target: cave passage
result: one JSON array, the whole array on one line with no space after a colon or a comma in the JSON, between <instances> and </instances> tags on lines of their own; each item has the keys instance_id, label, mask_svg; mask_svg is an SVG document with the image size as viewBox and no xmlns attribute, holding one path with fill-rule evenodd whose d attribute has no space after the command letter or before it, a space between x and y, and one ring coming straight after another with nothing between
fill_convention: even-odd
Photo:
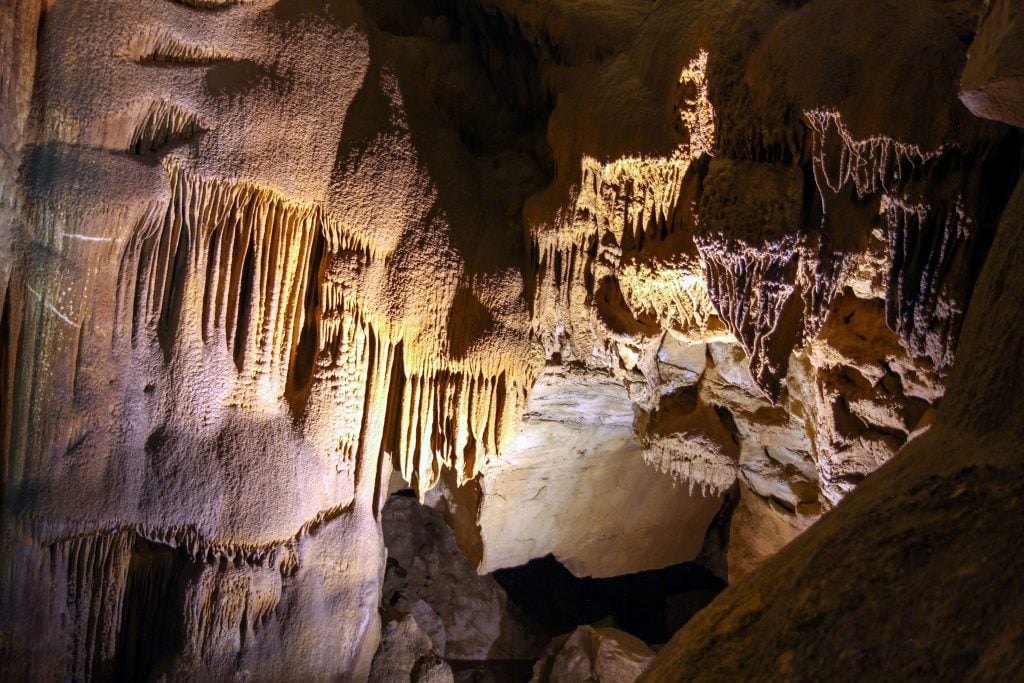
<instances>
[{"instance_id":1,"label":"cave passage","mask_svg":"<svg viewBox=\"0 0 1024 683\"><path fill-rule=\"evenodd\" d=\"M552 554L521 566L496 571L493 575L512 601L533 619L553 633L569 633L579 626L611 619L616 627L652 644L663 644L695 614L706 606L726 587L726 583L703 566L693 562L611 578L579 578L570 573Z\"/></svg>"}]
</instances>

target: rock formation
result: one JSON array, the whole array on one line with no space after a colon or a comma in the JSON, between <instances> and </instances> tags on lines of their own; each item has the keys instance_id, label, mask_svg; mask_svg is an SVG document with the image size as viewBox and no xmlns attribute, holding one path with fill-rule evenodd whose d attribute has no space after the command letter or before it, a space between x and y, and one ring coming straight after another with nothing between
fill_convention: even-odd
<instances>
[{"instance_id":1,"label":"rock formation","mask_svg":"<svg viewBox=\"0 0 1024 683\"><path fill-rule=\"evenodd\" d=\"M566 683L578 681L595 681L599 683L632 683L644 672L654 658L654 652L642 641L614 628L582 626L571 634L553 641L547 656L539 661L535 666L531 683Z\"/></svg>"},{"instance_id":2,"label":"rock formation","mask_svg":"<svg viewBox=\"0 0 1024 683\"><path fill-rule=\"evenodd\" d=\"M1013 677L1020 597L1010 574L1017 556L1017 297L1024 47L1019 0L658 0L0 0L0 677L23 680L451 679L441 658L492 656L493 640L457 651L450 628L467 614L394 589L394 567L428 566L443 550L448 582L553 553L579 576L609 576L725 554L733 588L683 630L646 676L655 681L686 675L758 677L757 660L781 676L820 678L920 674ZM382 518L392 470L445 518L469 563L461 566L438 513L428 523L399 515L390 575ZM555 653L553 667L601 666L603 648L641 651L600 630L578 631ZM983 598L971 606L955 598L966 586ZM396 539L415 527L435 540ZM897 629L919 633L907 648Z\"/></svg>"},{"instance_id":3,"label":"rock formation","mask_svg":"<svg viewBox=\"0 0 1024 683\"><path fill-rule=\"evenodd\" d=\"M1023 602L1018 571L1024 558L1018 539L1024 530L1020 513L1022 470L1019 444L1024 426L1016 406L1022 386L1019 366L1008 370L1001 362L1004 353L1020 351L1020 320L1007 323L992 316L991 311L1018 308L1024 279L1019 263L1020 244L1024 236L1024 194L1019 188L1006 212L981 281L967 323L949 393L930 430L878 471L823 520L767 563L761 571L728 591L678 633L642 680L811 679L855 680L884 673L888 679L1013 680L1024 674L1024 634L1019 617Z\"/></svg>"},{"instance_id":4,"label":"rock formation","mask_svg":"<svg viewBox=\"0 0 1024 683\"><path fill-rule=\"evenodd\" d=\"M1004 213L968 313L950 388L928 432L914 441L805 535L777 556L759 573L723 594L717 602L677 634L642 680L720 680L724 678L855 679L884 672L886 678L904 680L921 678L1011 680L1024 674L1020 653L1024 638L1019 618L1023 597L1015 570L1024 560L1020 546L1021 455L1020 364L1003 362L1020 351L1022 330L1019 317L998 314L1019 309L1024 276L1018 260L1024 232L1024 191L1019 183ZM992 2L964 74L962 98L974 112L1021 123L1004 109L1006 92L976 90L975 75L988 69L991 82L999 83L1024 65L1009 26L1020 10L1016 3ZM992 54L1006 54L1009 61L991 65Z\"/></svg>"},{"instance_id":5,"label":"rock formation","mask_svg":"<svg viewBox=\"0 0 1024 683\"><path fill-rule=\"evenodd\" d=\"M443 508L453 520L467 554L482 572L525 564L529 560L552 554L577 576L610 577L693 560L700 553L707 527L723 503L717 491L695 491L693 485L680 485L645 463L643 446L634 429L634 412L625 387L609 375L556 366L541 373L527 403L520 430L499 458L485 465L475 480L444 494Z\"/></svg>"},{"instance_id":6,"label":"rock formation","mask_svg":"<svg viewBox=\"0 0 1024 683\"><path fill-rule=\"evenodd\" d=\"M414 617L410 614L400 620L390 622L384 629L379 647L374 657L368 680L374 683L387 683L400 680L407 680L417 683L454 683L454 677L450 667L436 650L430 638L423 633Z\"/></svg>"},{"instance_id":7,"label":"rock formation","mask_svg":"<svg viewBox=\"0 0 1024 683\"><path fill-rule=\"evenodd\" d=\"M547 634L511 603L503 589L492 576L477 576L475 569L458 548L452 530L446 525L440 512L421 505L413 498L395 495L389 499L383 510L382 523L388 558L382 593L382 609L385 619L394 621L412 615L419 631L428 636L436 653L450 661L535 660L543 648Z\"/></svg>"}]
</instances>

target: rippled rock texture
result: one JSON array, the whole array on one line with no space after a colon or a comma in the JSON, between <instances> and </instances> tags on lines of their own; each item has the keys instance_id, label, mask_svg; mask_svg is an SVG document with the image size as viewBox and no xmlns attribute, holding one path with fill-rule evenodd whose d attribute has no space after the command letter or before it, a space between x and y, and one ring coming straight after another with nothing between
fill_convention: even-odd
<instances>
[{"instance_id":1,"label":"rippled rock texture","mask_svg":"<svg viewBox=\"0 0 1024 683\"><path fill-rule=\"evenodd\" d=\"M986 503L887 463L896 454L919 469L976 465L1006 517L1016 524L1012 470L983 468L976 442L1016 454L1015 227L1020 216L1006 208L1021 171L1021 8L1018 0L698 0L691 2L632 0L0 0L0 675L20 679L366 679L378 647L387 555L380 521L392 471L443 512L472 568L486 570L553 553L582 577L653 569L715 553L729 565L715 570L778 601L852 582L857 567L918 562L877 548L909 547L955 516L936 544L955 549L976 517L982 538L1010 534L975 509ZM379 666L428 666L425 677L448 677L429 626L394 620ZM787 672L824 675L815 658L836 662L837 641L807 639L782 653L751 647ZM823 568L792 559L829 537L854 539ZM896 507L868 535L850 497ZM1008 649L968 650L982 673L998 671ZM948 641L909 617L924 654ZM823 515L826 519L787 556L758 567ZM648 676L679 666L704 671L683 654L667 654ZM863 610L857 633L900 620ZM885 660L860 659L864 676L887 670ZM982 557L963 576L997 576ZM387 649L395 642L417 642L416 658ZM1013 591L983 602L1020 607ZM855 498L861 481L886 481Z\"/></svg>"}]
</instances>

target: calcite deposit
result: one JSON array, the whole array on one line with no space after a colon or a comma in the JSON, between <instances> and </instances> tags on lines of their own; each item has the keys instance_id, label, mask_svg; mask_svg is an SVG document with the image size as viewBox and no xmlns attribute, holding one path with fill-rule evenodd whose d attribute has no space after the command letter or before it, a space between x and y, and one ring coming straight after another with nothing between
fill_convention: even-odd
<instances>
[{"instance_id":1,"label":"calcite deposit","mask_svg":"<svg viewBox=\"0 0 1024 683\"><path fill-rule=\"evenodd\" d=\"M699 559L736 585L681 632L646 678L889 678L916 673L1010 679L1020 670L1019 594L1005 572L1017 567L1019 374L1017 295L1024 88L1024 8L1018 0L581 0L0 0L0 678L16 680L452 680L459 673L442 660L539 657L539 634L509 623L498 587L469 576L552 554L578 576L615 576ZM633 678L652 654L626 637L592 628L567 637L538 675ZM424 522L405 497L384 512L393 476L433 508ZM475 585L473 601L434 581ZM487 604L480 634L465 626Z\"/></svg>"}]
</instances>

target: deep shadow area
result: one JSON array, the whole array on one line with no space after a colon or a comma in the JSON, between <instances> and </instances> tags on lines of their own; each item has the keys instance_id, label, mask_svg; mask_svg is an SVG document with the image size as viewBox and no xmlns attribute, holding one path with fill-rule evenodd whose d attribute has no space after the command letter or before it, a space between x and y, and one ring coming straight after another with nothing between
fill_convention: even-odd
<instances>
[{"instance_id":1,"label":"deep shadow area","mask_svg":"<svg viewBox=\"0 0 1024 683\"><path fill-rule=\"evenodd\" d=\"M602 579L576 577L549 554L522 566L495 571L493 575L507 593L510 599L532 618L552 633L567 633L582 625L594 623L611 616L617 627L651 644L664 643L695 614L713 600L726 586L725 582L700 565L689 563L634 574Z\"/></svg>"},{"instance_id":2,"label":"deep shadow area","mask_svg":"<svg viewBox=\"0 0 1024 683\"><path fill-rule=\"evenodd\" d=\"M457 681L461 683L521 683L531 680L534 661L505 660L472 661L448 660Z\"/></svg>"}]
</instances>

